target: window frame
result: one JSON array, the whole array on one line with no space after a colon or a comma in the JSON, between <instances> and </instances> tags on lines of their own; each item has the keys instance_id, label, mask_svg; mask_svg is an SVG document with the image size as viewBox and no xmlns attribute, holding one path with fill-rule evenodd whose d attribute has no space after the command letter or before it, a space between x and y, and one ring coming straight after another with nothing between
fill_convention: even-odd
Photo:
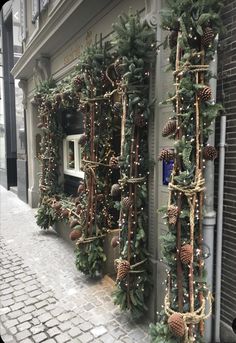
<instances>
[{"instance_id":1,"label":"window frame","mask_svg":"<svg viewBox=\"0 0 236 343\"><path fill-rule=\"evenodd\" d=\"M79 147L79 140L82 135L83 134L76 134L72 135L67 135L63 140L63 170L64 174L84 179L84 172L80 169L81 167L81 150ZM68 142L73 140L74 144L74 168L70 169L67 167L68 163Z\"/></svg>"}]
</instances>

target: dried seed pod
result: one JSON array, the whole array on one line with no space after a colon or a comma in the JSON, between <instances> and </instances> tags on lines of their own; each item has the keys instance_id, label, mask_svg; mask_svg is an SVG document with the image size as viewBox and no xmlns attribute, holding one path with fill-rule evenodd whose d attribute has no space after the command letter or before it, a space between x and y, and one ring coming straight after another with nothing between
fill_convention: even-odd
<instances>
[{"instance_id":1,"label":"dried seed pod","mask_svg":"<svg viewBox=\"0 0 236 343\"><path fill-rule=\"evenodd\" d=\"M70 239L73 241L79 239L82 235L82 234L81 230L75 229L71 231L69 235Z\"/></svg>"},{"instance_id":2,"label":"dried seed pod","mask_svg":"<svg viewBox=\"0 0 236 343\"><path fill-rule=\"evenodd\" d=\"M158 158L159 160L163 160L167 162L168 162L174 159L175 158L175 154L174 150L168 149L162 149L160 153Z\"/></svg>"},{"instance_id":3,"label":"dried seed pod","mask_svg":"<svg viewBox=\"0 0 236 343\"><path fill-rule=\"evenodd\" d=\"M201 39L203 46L207 47L213 42L215 35L213 29L210 27L206 27L204 30L203 34L201 38Z\"/></svg>"},{"instance_id":4,"label":"dried seed pod","mask_svg":"<svg viewBox=\"0 0 236 343\"><path fill-rule=\"evenodd\" d=\"M209 145L203 148L203 158L207 160L214 160L217 156L217 151L215 147L210 145Z\"/></svg>"},{"instance_id":5,"label":"dried seed pod","mask_svg":"<svg viewBox=\"0 0 236 343\"><path fill-rule=\"evenodd\" d=\"M170 205L168 208L167 212L168 214L168 221L170 225L175 225L177 221L179 212L179 208L178 207L174 205Z\"/></svg>"},{"instance_id":6,"label":"dried seed pod","mask_svg":"<svg viewBox=\"0 0 236 343\"><path fill-rule=\"evenodd\" d=\"M189 264L192 258L193 253L193 249L191 245L190 244L186 244L182 246L180 250L180 259L183 264Z\"/></svg>"},{"instance_id":7,"label":"dried seed pod","mask_svg":"<svg viewBox=\"0 0 236 343\"><path fill-rule=\"evenodd\" d=\"M115 197L120 195L120 193L121 189L119 184L113 184L111 188L111 196Z\"/></svg>"},{"instance_id":8,"label":"dried seed pod","mask_svg":"<svg viewBox=\"0 0 236 343\"><path fill-rule=\"evenodd\" d=\"M204 88L200 90L199 94L199 98L203 101L209 101L211 99L212 93L211 88L209 86L205 86Z\"/></svg>"},{"instance_id":9,"label":"dried seed pod","mask_svg":"<svg viewBox=\"0 0 236 343\"><path fill-rule=\"evenodd\" d=\"M137 127L145 127L147 124L146 119L143 113L137 113L135 114L134 115L134 119L133 117L134 123Z\"/></svg>"},{"instance_id":10,"label":"dried seed pod","mask_svg":"<svg viewBox=\"0 0 236 343\"><path fill-rule=\"evenodd\" d=\"M114 248L118 246L119 244L119 236L114 236L111 240L111 246Z\"/></svg>"},{"instance_id":11,"label":"dried seed pod","mask_svg":"<svg viewBox=\"0 0 236 343\"><path fill-rule=\"evenodd\" d=\"M168 322L168 324L171 332L176 336L179 337L183 337L185 333L185 324L182 315L179 313L174 313L169 317Z\"/></svg>"},{"instance_id":12,"label":"dried seed pod","mask_svg":"<svg viewBox=\"0 0 236 343\"><path fill-rule=\"evenodd\" d=\"M166 136L172 135L176 132L177 126L176 120L175 119L172 119L168 120L166 124L164 126L162 130L162 136L164 137L168 137Z\"/></svg>"},{"instance_id":13,"label":"dried seed pod","mask_svg":"<svg viewBox=\"0 0 236 343\"><path fill-rule=\"evenodd\" d=\"M122 208L125 210L127 210L131 207L132 203L132 199L129 197L125 197L124 199L123 197L122 204Z\"/></svg>"},{"instance_id":14,"label":"dried seed pod","mask_svg":"<svg viewBox=\"0 0 236 343\"><path fill-rule=\"evenodd\" d=\"M118 262L117 267L117 281L121 281L122 280L126 277L130 270L130 265L129 261L126 260L122 260Z\"/></svg>"},{"instance_id":15,"label":"dried seed pod","mask_svg":"<svg viewBox=\"0 0 236 343\"><path fill-rule=\"evenodd\" d=\"M113 156L110 158L109 165L112 169L114 169L119 168L119 164L118 157Z\"/></svg>"}]
</instances>

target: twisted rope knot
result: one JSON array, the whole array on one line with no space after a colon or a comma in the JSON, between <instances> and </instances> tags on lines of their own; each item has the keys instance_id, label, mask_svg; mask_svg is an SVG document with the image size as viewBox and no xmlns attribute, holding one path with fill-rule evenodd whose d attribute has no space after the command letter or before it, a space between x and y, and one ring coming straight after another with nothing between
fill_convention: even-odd
<instances>
[{"instance_id":1,"label":"twisted rope knot","mask_svg":"<svg viewBox=\"0 0 236 343\"><path fill-rule=\"evenodd\" d=\"M123 178L118 180L118 182L121 186L125 186L128 183L132 184L144 182L146 178L145 176L143 177L137 177L129 178L129 177L125 175Z\"/></svg>"},{"instance_id":2,"label":"twisted rope knot","mask_svg":"<svg viewBox=\"0 0 236 343\"><path fill-rule=\"evenodd\" d=\"M204 185L205 183L205 179L203 178L201 173L199 173L196 177L196 181L187 186L182 186L173 184L172 182L169 183L168 188L171 191L175 190L183 193L189 198L193 196L194 194L199 193L205 189Z\"/></svg>"}]
</instances>

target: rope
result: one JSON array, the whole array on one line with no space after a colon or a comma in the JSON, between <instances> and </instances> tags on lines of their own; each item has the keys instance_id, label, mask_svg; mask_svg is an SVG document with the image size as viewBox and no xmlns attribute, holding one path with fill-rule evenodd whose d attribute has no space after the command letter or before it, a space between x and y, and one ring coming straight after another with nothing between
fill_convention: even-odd
<instances>
[{"instance_id":1,"label":"rope","mask_svg":"<svg viewBox=\"0 0 236 343\"><path fill-rule=\"evenodd\" d=\"M145 175L144 177L134 178L136 177L130 178L127 177L129 176L124 176L123 178L118 180L118 182L121 186L125 186L127 183L131 184L140 183L146 180L146 179Z\"/></svg>"},{"instance_id":2,"label":"rope","mask_svg":"<svg viewBox=\"0 0 236 343\"><path fill-rule=\"evenodd\" d=\"M173 182L170 182L168 186L168 189L171 191L175 190L183 193L187 196L185 197L192 197L193 195L202 191L206 188L204 187L205 181L200 172L197 176L196 179L196 181L187 186L182 186L173 184Z\"/></svg>"}]
</instances>

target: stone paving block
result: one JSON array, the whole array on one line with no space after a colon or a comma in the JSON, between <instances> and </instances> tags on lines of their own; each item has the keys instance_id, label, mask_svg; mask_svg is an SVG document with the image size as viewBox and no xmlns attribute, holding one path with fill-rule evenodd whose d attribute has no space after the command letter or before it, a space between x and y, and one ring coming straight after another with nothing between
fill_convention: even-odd
<instances>
[{"instance_id":1,"label":"stone paving block","mask_svg":"<svg viewBox=\"0 0 236 343\"><path fill-rule=\"evenodd\" d=\"M108 333L104 335L100 337L99 336L100 341L104 343L113 343L117 342L113 336L112 336Z\"/></svg>"},{"instance_id":2,"label":"stone paving block","mask_svg":"<svg viewBox=\"0 0 236 343\"><path fill-rule=\"evenodd\" d=\"M19 289L21 290L14 291L14 294L13 292L14 297L17 297L22 295L25 294L25 290L23 289Z\"/></svg>"},{"instance_id":3,"label":"stone paving block","mask_svg":"<svg viewBox=\"0 0 236 343\"><path fill-rule=\"evenodd\" d=\"M44 309L46 308L42 308L38 310L37 309L32 312L31 312L34 317L38 317L42 315L47 313L48 312Z\"/></svg>"},{"instance_id":4,"label":"stone paving block","mask_svg":"<svg viewBox=\"0 0 236 343\"><path fill-rule=\"evenodd\" d=\"M13 319L17 318L22 315L24 314L22 310L18 310L16 311L15 311L8 313L9 318Z\"/></svg>"},{"instance_id":5,"label":"stone paving block","mask_svg":"<svg viewBox=\"0 0 236 343\"><path fill-rule=\"evenodd\" d=\"M41 323L38 318L33 318L31 321L32 325L36 326L37 325Z\"/></svg>"},{"instance_id":6,"label":"stone paving block","mask_svg":"<svg viewBox=\"0 0 236 343\"><path fill-rule=\"evenodd\" d=\"M37 325L32 327L30 330L35 336L37 334L45 331L45 326L41 323Z\"/></svg>"},{"instance_id":7,"label":"stone paving block","mask_svg":"<svg viewBox=\"0 0 236 343\"><path fill-rule=\"evenodd\" d=\"M81 324L80 323L79 327L81 330L85 332L88 331L93 327L91 323L89 322L85 322Z\"/></svg>"},{"instance_id":8,"label":"stone paving block","mask_svg":"<svg viewBox=\"0 0 236 343\"><path fill-rule=\"evenodd\" d=\"M92 303L89 303L83 306L83 308L87 311L89 311L95 307Z\"/></svg>"},{"instance_id":9,"label":"stone paving block","mask_svg":"<svg viewBox=\"0 0 236 343\"><path fill-rule=\"evenodd\" d=\"M20 342L21 343L32 343L32 340L28 338L25 339Z\"/></svg>"},{"instance_id":10,"label":"stone paving block","mask_svg":"<svg viewBox=\"0 0 236 343\"><path fill-rule=\"evenodd\" d=\"M44 343L56 343L56 341L55 340L50 338L50 339L44 341Z\"/></svg>"},{"instance_id":11,"label":"stone paving block","mask_svg":"<svg viewBox=\"0 0 236 343\"><path fill-rule=\"evenodd\" d=\"M15 298L15 302L20 302L25 301L30 297L26 294L22 294L22 295Z\"/></svg>"},{"instance_id":12,"label":"stone paving block","mask_svg":"<svg viewBox=\"0 0 236 343\"><path fill-rule=\"evenodd\" d=\"M63 313L64 312L63 308L57 307L51 311L51 314L55 317L56 317Z\"/></svg>"},{"instance_id":13,"label":"stone paving block","mask_svg":"<svg viewBox=\"0 0 236 343\"><path fill-rule=\"evenodd\" d=\"M29 321L33 318L31 314L29 313L23 315L19 317L18 316L18 321L21 323L28 321Z\"/></svg>"},{"instance_id":14,"label":"stone paving block","mask_svg":"<svg viewBox=\"0 0 236 343\"><path fill-rule=\"evenodd\" d=\"M44 323L50 320L51 318L52 320L52 317L50 313L45 313L41 315L37 318L41 321L40 322Z\"/></svg>"},{"instance_id":15,"label":"stone paving block","mask_svg":"<svg viewBox=\"0 0 236 343\"><path fill-rule=\"evenodd\" d=\"M125 331L124 331L120 328L119 327L114 329L110 332L112 336L118 340L119 339L126 334Z\"/></svg>"},{"instance_id":16,"label":"stone paving block","mask_svg":"<svg viewBox=\"0 0 236 343\"><path fill-rule=\"evenodd\" d=\"M10 312L11 312L11 311L10 307L4 307L0 308L0 315L6 314L5 315Z\"/></svg>"},{"instance_id":17,"label":"stone paving block","mask_svg":"<svg viewBox=\"0 0 236 343\"><path fill-rule=\"evenodd\" d=\"M71 341L71 340L70 336L66 333L63 333L55 337L56 342L61 343L65 343Z\"/></svg>"},{"instance_id":18,"label":"stone paving block","mask_svg":"<svg viewBox=\"0 0 236 343\"><path fill-rule=\"evenodd\" d=\"M40 295L41 294L42 294L41 290L37 289L38 290L35 290L29 293L29 296L33 298L34 298Z\"/></svg>"},{"instance_id":19,"label":"stone paving block","mask_svg":"<svg viewBox=\"0 0 236 343\"><path fill-rule=\"evenodd\" d=\"M14 288L13 287L9 287L1 291L1 294L4 295L10 294L14 292Z\"/></svg>"},{"instance_id":20,"label":"stone paving block","mask_svg":"<svg viewBox=\"0 0 236 343\"><path fill-rule=\"evenodd\" d=\"M63 313L57 317L58 320L62 322L63 322L70 319L76 315L71 312L66 312L68 313Z\"/></svg>"},{"instance_id":21,"label":"stone paving block","mask_svg":"<svg viewBox=\"0 0 236 343\"><path fill-rule=\"evenodd\" d=\"M45 325L49 328L51 328L57 326L59 323L60 322L56 319L54 318L50 320L45 323Z\"/></svg>"},{"instance_id":22,"label":"stone paving block","mask_svg":"<svg viewBox=\"0 0 236 343\"><path fill-rule=\"evenodd\" d=\"M35 298L29 297L30 298L26 300L25 303L27 305L29 305L37 303L39 301Z\"/></svg>"},{"instance_id":23,"label":"stone paving block","mask_svg":"<svg viewBox=\"0 0 236 343\"><path fill-rule=\"evenodd\" d=\"M29 330L25 330L16 334L16 338L17 342L22 340L30 336L31 336L31 334Z\"/></svg>"},{"instance_id":24,"label":"stone paving block","mask_svg":"<svg viewBox=\"0 0 236 343\"><path fill-rule=\"evenodd\" d=\"M48 335L51 337L53 337L59 334L61 334L61 331L56 327L52 327L54 328L49 328L51 329L47 330Z\"/></svg>"},{"instance_id":25,"label":"stone paving block","mask_svg":"<svg viewBox=\"0 0 236 343\"><path fill-rule=\"evenodd\" d=\"M15 319L11 319L13 320L9 320L4 323L4 326L8 329L12 327L15 327L18 323L19 322Z\"/></svg>"},{"instance_id":26,"label":"stone paving block","mask_svg":"<svg viewBox=\"0 0 236 343\"><path fill-rule=\"evenodd\" d=\"M81 330L79 328L75 327L72 328L72 329L68 331L68 334L73 338L77 337L81 334Z\"/></svg>"},{"instance_id":27,"label":"stone paving block","mask_svg":"<svg viewBox=\"0 0 236 343\"><path fill-rule=\"evenodd\" d=\"M16 326L14 326L8 329L8 330L10 334L15 335L17 333L17 329Z\"/></svg>"},{"instance_id":28,"label":"stone paving block","mask_svg":"<svg viewBox=\"0 0 236 343\"><path fill-rule=\"evenodd\" d=\"M58 327L59 329L64 332L65 331L67 331L71 329L72 328L72 324L71 321L67 321L63 323L61 323Z\"/></svg>"},{"instance_id":29,"label":"stone paving block","mask_svg":"<svg viewBox=\"0 0 236 343\"><path fill-rule=\"evenodd\" d=\"M34 342L37 343L39 343L45 341L46 338L47 340L47 337L45 333L42 332L38 334L33 336L33 338L32 336Z\"/></svg>"},{"instance_id":30,"label":"stone paving block","mask_svg":"<svg viewBox=\"0 0 236 343\"><path fill-rule=\"evenodd\" d=\"M4 342L5 343L13 343L13 341L12 336L5 334L4 335L2 334L1 336Z\"/></svg>"},{"instance_id":31,"label":"stone paving block","mask_svg":"<svg viewBox=\"0 0 236 343\"><path fill-rule=\"evenodd\" d=\"M107 334L107 329L103 326L99 326L94 328L90 331L94 336L95 338L99 337L105 334L106 332Z\"/></svg>"},{"instance_id":32,"label":"stone paving block","mask_svg":"<svg viewBox=\"0 0 236 343\"><path fill-rule=\"evenodd\" d=\"M27 306L22 309L24 313L30 313L36 310L36 307L34 305L31 305Z\"/></svg>"},{"instance_id":33,"label":"stone paving block","mask_svg":"<svg viewBox=\"0 0 236 343\"><path fill-rule=\"evenodd\" d=\"M25 307L25 304L22 302L18 302L20 303L17 303L11 306L12 311L20 310L21 309Z\"/></svg>"},{"instance_id":34,"label":"stone paving block","mask_svg":"<svg viewBox=\"0 0 236 343\"><path fill-rule=\"evenodd\" d=\"M29 329L31 327L31 323L29 322L26 322L22 323L17 326L17 330L19 331L23 331Z\"/></svg>"},{"instance_id":35,"label":"stone paving block","mask_svg":"<svg viewBox=\"0 0 236 343\"><path fill-rule=\"evenodd\" d=\"M87 332L85 333L80 336L79 335L79 339L82 343L86 343L94 341L94 337L89 333Z\"/></svg>"},{"instance_id":36,"label":"stone paving block","mask_svg":"<svg viewBox=\"0 0 236 343\"><path fill-rule=\"evenodd\" d=\"M76 326L78 326L80 324L84 323L84 319L80 318L82 317L77 316L70 321Z\"/></svg>"},{"instance_id":37,"label":"stone paving block","mask_svg":"<svg viewBox=\"0 0 236 343\"><path fill-rule=\"evenodd\" d=\"M44 300L36 303L35 304L36 308L39 309L48 305L48 302Z\"/></svg>"}]
</instances>

